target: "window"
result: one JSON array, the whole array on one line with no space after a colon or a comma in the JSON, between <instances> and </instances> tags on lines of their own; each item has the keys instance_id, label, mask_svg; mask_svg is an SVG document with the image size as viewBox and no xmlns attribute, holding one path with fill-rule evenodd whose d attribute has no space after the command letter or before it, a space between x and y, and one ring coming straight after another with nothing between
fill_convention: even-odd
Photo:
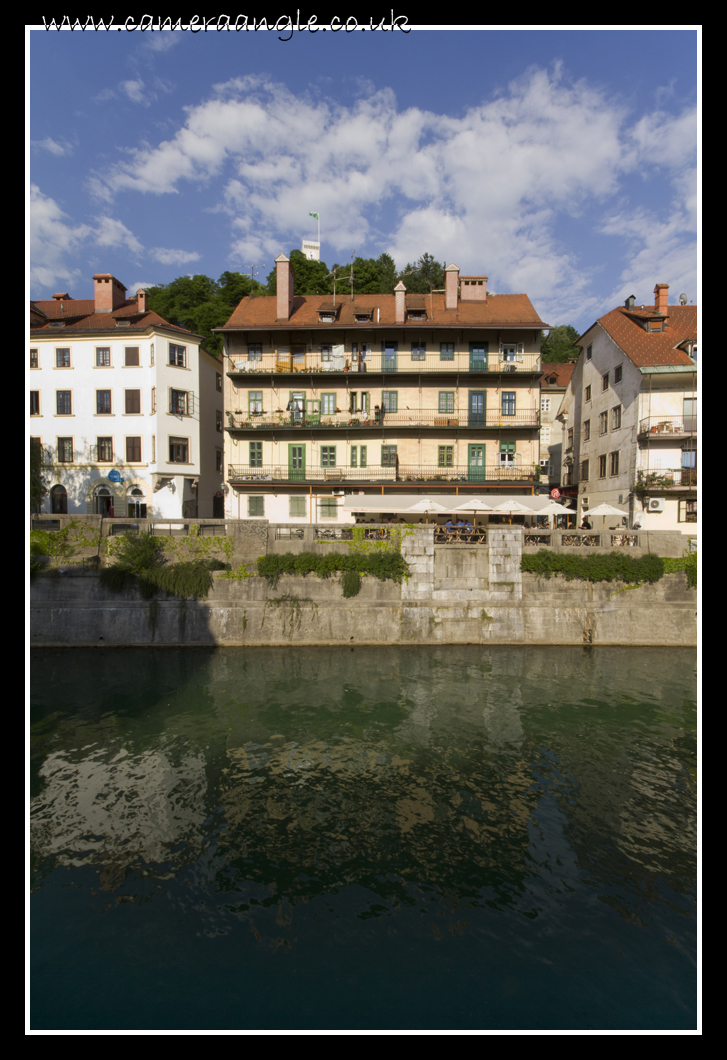
<instances>
[{"instance_id":1,"label":"window","mask_svg":"<svg viewBox=\"0 0 727 1060\"><path fill-rule=\"evenodd\" d=\"M697 522L697 500L680 500L678 507L678 522Z\"/></svg>"},{"instance_id":2,"label":"window","mask_svg":"<svg viewBox=\"0 0 727 1060\"><path fill-rule=\"evenodd\" d=\"M262 345L248 345L248 355L247 353L248 362L262 362Z\"/></svg>"},{"instance_id":3,"label":"window","mask_svg":"<svg viewBox=\"0 0 727 1060\"><path fill-rule=\"evenodd\" d=\"M586 420L583 425L584 441L590 441L590 420Z\"/></svg>"},{"instance_id":4,"label":"window","mask_svg":"<svg viewBox=\"0 0 727 1060\"><path fill-rule=\"evenodd\" d=\"M574 428L569 428L567 431L567 450L571 450L573 448L574 440Z\"/></svg>"},{"instance_id":5,"label":"window","mask_svg":"<svg viewBox=\"0 0 727 1060\"><path fill-rule=\"evenodd\" d=\"M264 517L264 496L248 496L248 517Z\"/></svg>"},{"instance_id":6,"label":"window","mask_svg":"<svg viewBox=\"0 0 727 1060\"><path fill-rule=\"evenodd\" d=\"M321 467L326 468L331 468L336 466L336 447L324 445L325 446L321 446Z\"/></svg>"},{"instance_id":7,"label":"window","mask_svg":"<svg viewBox=\"0 0 727 1060\"><path fill-rule=\"evenodd\" d=\"M57 348L55 352L56 356L56 368L70 368L70 348Z\"/></svg>"},{"instance_id":8,"label":"window","mask_svg":"<svg viewBox=\"0 0 727 1060\"><path fill-rule=\"evenodd\" d=\"M682 469L694 470L697 466L697 451L693 448L686 448L682 451L681 460L681 465Z\"/></svg>"},{"instance_id":9,"label":"window","mask_svg":"<svg viewBox=\"0 0 727 1060\"><path fill-rule=\"evenodd\" d=\"M515 362L518 358L518 344L503 344L501 347L501 359L506 362Z\"/></svg>"},{"instance_id":10,"label":"window","mask_svg":"<svg viewBox=\"0 0 727 1060\"><path fill-rule=\"evenodd\" d=\"M216 389L218 392L222 392L222 377L220 373L216 373Z\"/></svg>"},{"instance_id":11,"label":"window","mask_svg":"<svg viewBox=\"0 0 727 1060\"><path fill-rule=\"evenodd\" d=\"M381 447L381 466L386 467L390 466L395 467L397 463L397 445L385 445Z\"/></svg>"},{"instance_id":12,"label":"window","mask_svg":"<svg viewBox=\"0 0 727 1060\"><path fill-rule=\"evenodd\" d=\"M358 446L351 446L350 451L350 466L355 469L358 465Z\"/></svg>"},{"instance_id":13,"label":"window","mask_svg":"<svg viewBox=\"0 0 727 1060\"><path fill-rule=\"evenodd\" d=\"M323 393L321 396L321 411L322 415L334 415L336 411L336 393Z\"/></svg>"},{"instance_id":14,"label":"window","mask_svg":"<svg viewBox=\"0 0 727 1060\"><path fill-rule=\"evenodd\" d=\"M541 412L549 412L551 405L551 398L541 398Z\"/></svg>"},{"instance_id":15,"label":"window","mask_svg":"<svg viewBox=\"0 0 727 1060\"><path fill-rule=\"evenodd\" d=\"M606 391L609 386L609 373L605 373L602 377L602 391Z\"/></svg>"},{"instance_id":16,"label":"window","mask_svg":"<svg viewBox=\"0 0 727 1060\"><path fill-rule=\"evenodd\" d=\"M360 448L360 468L367 468L367 446L363 445Z\"/></svg>"},{"instance_id":17,"label":"window","mask_svg":"<svg viewBox=\"0 0 727 1060\"><path fill-rule=\"evenodd\" d=\"M181 367L185 367L186 363L186 347L170 344L169 347L169 364Z\"/></svg>"},{"instance_id":18,"label":"window","mask_svg":"<svg viewBox=\"0 0 727 1060\"><path fill-rule=\"evenodd\" d=\"M140 414L141 410L140 406L141 404L141 391L137 389L133 390L125 390L125 414Z\"/></svg>"},{"instance_id":19,"label":"window","mask_svg":"<svg viewBox=\"0 0 727 1060\"><path fill-rule=\"evenodd\" d=\"M619 471L619 451L615 451L610 453L610 467L609 474L613 476L618 475Z\"/></svg>"},{"instance_id":20,"label":"window","mask_svg":"<svg viewBox=\"0 0 727 1060\"><path fill-rule=\"evenodd\" d=\"M39 368L38 353L38 349L30 349L30 368Z\"/></svg>"},{"instance_id":21,"label":"window","mask_svg":"<svg viewBox=\"0 0 727 1060\"><path fill-rule=\"evenodd\" d=\"M448 446L438 446L438 466L450 468L453 467L453 457L454 447L450 445Z\"/></svg>"},{"instance_id":22,"label":"window","mask_svg":"<svg viewBox=\"0 0 727 1060\"><path fill-rule=\"evenodd\" d=\"M250 414L255 413L261 413L263 410L262 395L262 391L248 391L248 410Z\"/></svg>"},{"instance_id":23,"label":"window","mask_svg":"<svg viewBox=\"0 0 727 1060\"><path fill-rule=\"evenodd\" d=\"M622 380L622 366L617 366L614 370L614 382L617 383Z\"/></svg>"},{"instance_id":24,"label":"window","mask_svg":"<svg viewBox=\"0 0 727 1060\"><path fill-rule=\"evenodd\" d=\"M540 444L543 446L549 446L551 442L551 424L545 424L541 426L540 433Z\"/></svg>"},{"instance_id":25,"label":"window","mask_svg":"<svg viewBox=\"0 0 727 1060\"><path fill-rule=\"evenodd\" d=\"M140 366L140 356L139 347L125 347L124 354L124 362L125 366Z\"/></svg>"},{"instance_id":26,"label":"window","mask_svg":"<svg viewBox=\"0 0 727 1060\"><path fill-rule=\"evenodd\" d=\"M438 411L441 413L454 413L454 400L455 396L454 392L448 391L446 392L439 392L438 401Z\"/></svg>"},{"instance_id":27,"label":"window","mask_svg":"<svg viewBox=\"0 0 727 1060\"><path fill-rule=\"evenodd\" d=\"M332 361L332 345L323 345L321 348L321 360L323 363L330 364Z\"/></svg>"},{"instance_id":28,"label":"window","mask_svg":"<svg viewBox=\"0 0 727 1060\"><path fill-rule=\"evenodd\" d=\"M502 403L501 407L503 416L515 416L515 406L516 396L515 392L502 392L501 399Z\"/></svg>"},{"instance_id":29,"label":"window","mask_svg":"<svg viewBox=\"0 0 727 1060\"><path fill-rule=\"evenodd\" d=\"M71 415L72 411L71 395L71 391L64 390L62 391L56 391L57 405L56 411L57 415ZM108 391L109 399L110 404L110 391Z\"/></svg>"},{"instance_id":30,"label":"window","mask_svg":"<svg viewBox=\"0 0 727 1060\"><path fill-rule=\"evenodd\" d=\"M586 360L590 360L592 357L592 345L589 345L586 350Z\"/></svg>"},{"instance_id":31,"label":"window","mask_svg":"<svg viewBox=\"0 0 727 1060\"><path fill-rule=\"evenodd\" d=\"M141 437L126 437L126 462L128 463L141 462Z\"/></svg>"},{"instance_id":32,"label":"window","mask_svg":"<svg viewBox=\"0 0 727 1060\"><path fill-rule=\"evenodd\" d=\"M591 385L588 385L585 389L585 401L587 402L591 400L591 393L592 389Z\"/></svg>"},{"instance_id":33,"label":"window","mask_svg":"<svg viewBox=\"0 0 727 1060\"><path fill-rule=\"evenodd\" d=\"M583 460L580 465L580 481L584 482L588 480L589 476L589 460Z\"/></svg>"},{"instance_id":34,"label":"window","mask_svg":"<svg viewBox=\"0 0 727 1060\"><path fill-rule=\"evenodd\" d=\"M153 367L155 363L155 348L153 342L150 346L150 363Z\"/></svg>"},{"instance_id":35,"label":"window","mask_svg":"<svg viewBox=\"0 0 727 1060\"><path fill-rule=\"evenodd\" d=\"M426 357L426 344L420 341L413 341L411 349L411 361L425 361Z\"/></svg>"},{"instance_id":36,"label":"window","mask_svg":"<svg viewBox=\"0 0 727 1060\"><path fill-rule=\"evenodd\" d=\"M67 490L61 485L54 485L50 491L51 497L51 508L52 514L67 514Z\"/></svg>"},{"instance_id":37,"label":"window","mask_svg":"<svg viewBox=\"0 0 727 1060\"><path fill-rule=\"evenodd\" d=\"M302 496L291 496L289 499L289 516L293 518L300 518L306 516L306 498Z\"/></svg>"},{"instance_id":38,"label":"window","mask_svg":"<svg viewBox=\"0 0 727 1060\"><path fill-rule=\"evenodd\" d=\"M111 414L111 390L96 390L96 415L107 415Z\"/></svg>"},{"instance_id":39,"label":"window","mask_svg":"<svg viewBox=\"0 0 727 1060\"><path fill-rule=\"evenodd\" d=\"M97 460L100 462L113 462L113 439L110 437L97 437Z\"/></svg>"},{"instance_id":40,"label":"window","mask_svg":"<svg viewBox=\"0 0 727 1060\"><path fill-rule=\"evenodd\" d=\"M156 436L153 434L151 437L151 461L152 463L156 462Z\"/></svg>"},{"instance_id":41,"label":"window","mask_svg":"<svg viewBox=\"0 0 727 1060\"><path fill-rule=\"evenodd\" d=\"M621 423L621 414L622 408L620 405L612 408L612 430L620 429Z\"/></svg>"},{"instance_id":42,"label":"window","mask_svg":"<svg viewBox=\"0 0 727 1060\"><path fill-rule=\"evenodd\" d=\"M222 411L216 409L216 429L218 432L222 432L223 419L222 415Z\"/></svg>"},{"instance_id":43,"label":"window","mask_svg":"<svg viewBox=\"0 0 727 1060\"><path fill-rule=\"evenodd\" d=\"M322 519L337 519L338 503L335 498L321 498L319 505L319 514Z\"/></svg>"},{"instance_id":44,"label":"window","mask_svg":"<svg viewBox=\"0 0 727 1060\"><path fill-rule=\"evenodd\" d=\"M40 415L40 391L30 391L30 416L36 416Z\"/></svg>"},{"instance_id":45,"label":"window","mask_svg":"<svg viewBox=\"0 0 727 1060\"><path fill-rule=\"evenodd\" d=\"M223 454L222 450L216 449L216 461L215 468L217 472L222 472L223 468Z\"/></svg>"},{"instance_id":46,"label":"window","mask_svg":"<svg viewBox=\"0 0 727 1060\"><path fill-rule=\"evenodd\" d=\"M263 466L263 444L261 441L249 442L249 467L258 468Z\"/></svg>"},{"instance_id":47,"label":"window","mask_svg":"<svg viewBox=\"0 0 727 1060\"><path fill-rule=\"evenodd\" d=\"M440 361L454 361L454 343L440 343Z\"/></svg>"},{"instance_id":48,"label":"window","mask_svg":"<svg viewBox=\"0 0 727 1060\"><path fill-rule=\"evenodd\" d=\"M151 412L153 415L156 411L156 387L152 387L151 392Z\"/></svg>"},{"instance_id":49,"label":"window","mask_svg":"<svg viewBox=\"0 0 727 1060\"><path fill-rule=\"evenodd\" d=\"M111 361L110 348L106 347L99 348L96 348L96 366L101 367L110 367Z\"/></svg>"},{"instance_id":50,"label":"window","mask_svg":"<svg viewBox=\"0 0 727 1060\"><path fill-rule=\"evenodd\" d=\"M174 463L188 463L188 439L169 436L169 462Z\"/></svg>"},{"instance_id":51,"label":"window","mask_svg":"<svg viewBox=\"0 0 727 1060\"><path fill-rule=\"evenodd\" d=\"M398 391L382 391L382 406L385 412L390 413L396 413L398 410Z\"/></svg>"},{"instance_id":52,"label":"window","mask_svg":"<svg viewBox=\"0 0 727 1060\"><path fill-rule=\"evenodd\" d=\"M57 449L58 453L58 461L62 463L73 463L73 439L69 437L59 438L57 439L58 445Z\"/></svg>"},{"instance_id":53,"label":"window","mask_svg":"<svg viewBox=\"0 0 727 1060\"><path fill-rule=\"evenodd\" d=\"M606 454L598 457L598 478L606 478L606 473L607 461Z\"/></svg>"},{"instance_id":54,"label":"window","mask_svg":"<svg viewBox=\"0 0 727 1060\"><path fill-rule=\"evenodd\" d=\"M608 432L608 413L607 411L600 414L599 419L599 426L600 434L603 435Z\"/></svg>"},{"instance_id":55,"label":"window","mask_svg":"<svg viewBox=\"0 0 727 1060\"><path fill-rule=\"evenodd\" d=\"M500 442L500 466L505 467L514 466L516 462L515 443L507 442Z\"/></svg>"}]
</instances>

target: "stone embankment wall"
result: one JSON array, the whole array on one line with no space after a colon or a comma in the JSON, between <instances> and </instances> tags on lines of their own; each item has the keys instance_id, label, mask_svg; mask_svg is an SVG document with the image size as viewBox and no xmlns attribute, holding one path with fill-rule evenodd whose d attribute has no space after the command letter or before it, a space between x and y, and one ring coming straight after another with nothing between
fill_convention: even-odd
<instances>
[{"instance_id":1,"label":"stone embankment wall","mask_svg":"<svg viewBox=\"0 0 727 1060\"><path fill-rule=\"evenodd\" d=\"M274 589L261 577L233 580L215 573L213 590L206 600L180 600L162 595L151 601L142 600L136 592L114 595L102 588L97 574L76 567L37 576L31 587L31 645L40 646L300 645L410 643L697 645L696 591L688 588L685 573L666 575L659 583L632 588L615 583L568 582L559 576L547 580L521 572L522 530L508 527L489 529L487 545L434 545L432 527L416 527L401 543L412 577L400 585L365 577L358 597L343 599L339 578L282 576ZM345 542L333 541L326 548L347 548Z\"/></svg>"}]
</instances>

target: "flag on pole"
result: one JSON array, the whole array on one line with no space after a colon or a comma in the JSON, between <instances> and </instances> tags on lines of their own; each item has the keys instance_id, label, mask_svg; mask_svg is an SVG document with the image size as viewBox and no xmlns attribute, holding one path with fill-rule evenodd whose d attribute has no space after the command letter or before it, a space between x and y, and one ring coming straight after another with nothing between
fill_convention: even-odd
<instances>
[{"instance_id":1,"label":"flag on pole","mask_svg":"<svg viewBox=\"0 0 727 1060\"><path fill-rule=\"evenodd\" d=\"M317 213L309 213L309 216L311 216L319 220L319 214Z\"/></svg>"}]
</instances>

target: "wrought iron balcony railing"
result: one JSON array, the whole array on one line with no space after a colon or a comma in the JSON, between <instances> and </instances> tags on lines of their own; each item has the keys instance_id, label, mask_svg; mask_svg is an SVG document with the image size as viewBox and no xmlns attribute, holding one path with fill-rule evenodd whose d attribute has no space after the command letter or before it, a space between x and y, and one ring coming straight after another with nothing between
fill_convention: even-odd
<instances>
[{"instance_id":1,"label":"wrought iron balcony railing","mask_svg":"<svg viewBox=\"0 0 727 1060\"><path fill-rule=\"evenodd\" d=\"M662 415L647 417L641 420L639 424L639 436L648 434L660 436L689 435L697 433L697 416L691 416L685 417L677 416Z\"/></svg>"},{"instance_id":2,"label":"wrought iron balcony railing","mask_svg":"<svg viewBox=\"0 0 727 1060\"><path fill-rule=\"evenodd\" d=\"M637 477L636 488L642 490L693 487L697 487L697 469L679 468L669 469L637 470Z\"/></svg>"},{"instance_id":3,"label":"wrought iron balcony railing","mask_svg":"<svg viewBox=\"0 0 727 1060\"><path fill-rule=\"evenodd\" d=\"M338 411L333 413L301 411L272 413L268 411L254 412L227 412L229 430L257 429L328 428L332 427L365 430L375 427L396 428L419 428L424 427L436 429L471 428L538 428L540 424L540 410L532 409L517 409L511 413L495 409L476 411L443 412L431 409L405 409L394 412L383 411L367 413Z\"/></svg>"},{"instance_id":4,"label":"wrought iron balcony railing","mask_svg":"<svg viewBox=\"0 0 727 1060\"><path fill-rule=\"evenodd\" d=\"M362 468L340 467L310 467L298 468L282 465L263 465L257 468L246 465L228 465L228 481L232 483L263 483L270 482L327 484L350 483L425 483L435 485L466 483L535 483L537 479L534 468L528 467L494 465L474 467L463 465L449 467L401 465L397 466L370 466Z\"/></svg>"},{"instance_id":5,"label":"wrought iron balcony railing","mask_svg":"<svg viewBox=\"0 0 727 1060\"><path fill-rule=\"evenodd\" d=\"M245 352L228 354L228 375L254 374L321 372L348 373L482 373L539 373L541 369L540 354L536 352L522 353L514 360L507 360L496 351L481 357L466 351L454 351L447 356L435 351L420 354L404 351L368 352L363 360L348 350L339 355L315 350L298 353L278 350L250 355Z\"/></svg>"}]
</instances>

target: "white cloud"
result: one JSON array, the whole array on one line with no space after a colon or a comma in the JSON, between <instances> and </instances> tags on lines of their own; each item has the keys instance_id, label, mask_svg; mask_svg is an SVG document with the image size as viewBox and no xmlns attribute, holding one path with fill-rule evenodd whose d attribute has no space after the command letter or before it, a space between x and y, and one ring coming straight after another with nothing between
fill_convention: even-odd
<instances>
[{"instance_id":1,"label":"white cloud","mask_svg":"<svg viewBox=\"0 0 727 1060\"><path fill-rule=\"evenodd\" d=\"M605 234L618 236L624 239L629 247L628 262L605 305L609 308L621 302L632 293L638 304L652 304L655 283L666 283L670 285L669 302L676 303L681 292L685 291L696 301L698 277L690 221L686 215L675 208L668 220L662 220L652 212L642 208L629 212L624 212L611 216L601 229Z\"/></svg>"},{"instance_id":2,"label":"white cloud","mask_svg":"<svg viewBox=\"0 0 727 1060\"><path fill-rule=\"evenodd\" d=\"M150 106L150 100L144 90L144 82L139 77L138 79L121 82L118 87L122 91L134 102L146 106Z\"/></svg>"},{"instance_id":3,"label":"white cloud","mask_svg":"<svg viewBox=\"0 0 727 1060\"><path fill-rule=\"evenodd\" d=\"M200 254L196 252L188 252L181 250L156 247L149 250L149 256L154 260L164 265L180 265L192 261L200 260Z\"/></svg>"},{"instance_id":4,"label":"white cloud","mask_svg":"<svg viewBox=\"0 0 727 1060\"><path fill-rule=\"evenodd\" d=\"M31 145L34 149L46 151L56 156L70 156L73 152L73 146L66 141L56 141L48 136L44 140L38 141L31 141Z\"/></svg>"},{"instance_id":5,"label":"white cloud","mask_svg":"<svg viewBox=\"0 0 727 1060\"><path fill-rule=\"evenodd\" d=\"M84 242L90 233L88 226L68 224L69 219L54 200L44 195L37 185L31 185L30 194L30 259L31 263L30 278L31 285L46 288L60 283L69 284L81 278L79 270L67 264L68 260Z\"/></svg>"},{"instance_id":6,"label":"white cloud","mask_svg":"<svg viewBox=\"0 0 727 1060\"><path fill-rule=\"evenodd\" d=\"M152 287L157 285L156 281L150 281L148 282L137 282L132 284L127 290L129 298L139 290L147 290Z\"/></svg>"},{"instance_id":7,"label":"white cloud","mask_svg":"<svg viewBox=\"0 0 727 1060\"><path fill-rule=\"evenodd\" d=\"M94 241L101 247L123 247L135 254L141 254L144 248L137 238L133 234L122 222L107 216L100 216L95 218L97 227L93 234Z\"/></svg>"}]
</instances>

